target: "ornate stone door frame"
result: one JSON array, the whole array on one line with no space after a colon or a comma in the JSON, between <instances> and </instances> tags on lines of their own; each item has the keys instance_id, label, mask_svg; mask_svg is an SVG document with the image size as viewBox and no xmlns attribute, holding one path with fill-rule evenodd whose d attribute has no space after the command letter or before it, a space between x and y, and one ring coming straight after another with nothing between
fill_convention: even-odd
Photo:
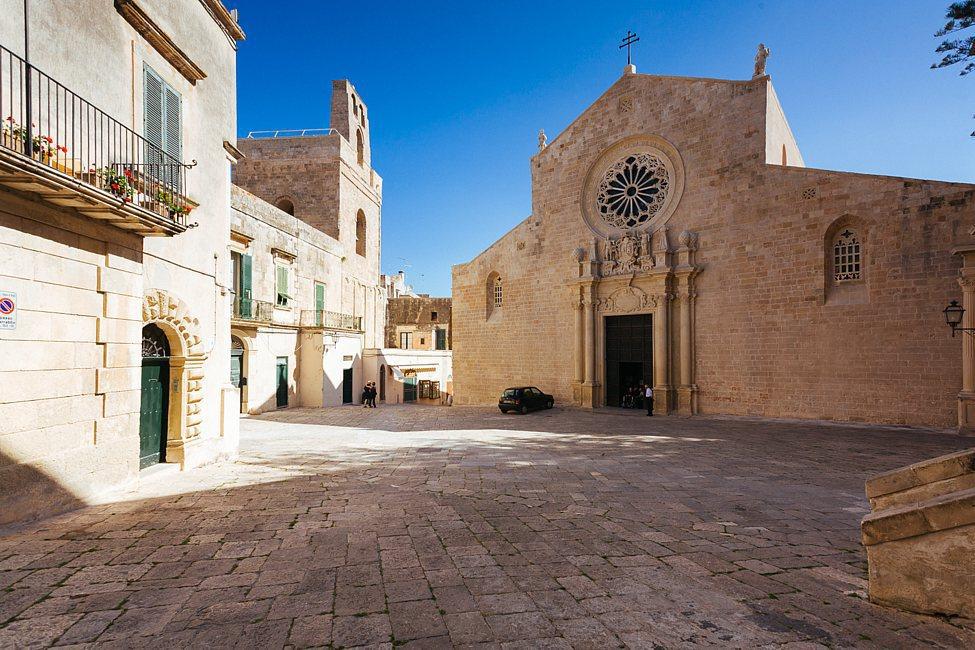
<instances>
[{"instance_id":1,"label":"ornate stone door frame","mask_svg":"<svg viewBox=\"0 0 975 650\"><path fill-rule=\"evenodd\" d=\"M650 256L650 236L644 236L640 243L632 235L604 243L602 256L598 241L594 239L589 250L577 249L573 257L578 269L578 277L570 281L574 314L574 374L573 393L577 403L586 408L599 408L605 404L605 322L606 316L648 314L653 316L653 378L656 406L663 413L676 412L689 415L697 412L697 388L694 377L695 360L694 331L694 280L700 269L693 261L697 241L696 235L685 231L679 236L679 246L671 252L665 232L655 236L663 246Z\"/></svg>"},{"instance_id":2,"label":"ornate stone door frame","mask_svg":"<svg viewBox=\"0 0 975 650\"><path fill-rule=\"evenodd\" d=\"M204 366L207 356L203 351L202 340L199 334L199 321L191 315L186 305L177 297L163 290L151 290L144 296L143 309L143 324L154 323L165 332L170 345L169 404L168 431L166 449L167 462L178 462L183 467L187 461L187 450L198 442L201 431Z\"/></svg>"}]
</instances>

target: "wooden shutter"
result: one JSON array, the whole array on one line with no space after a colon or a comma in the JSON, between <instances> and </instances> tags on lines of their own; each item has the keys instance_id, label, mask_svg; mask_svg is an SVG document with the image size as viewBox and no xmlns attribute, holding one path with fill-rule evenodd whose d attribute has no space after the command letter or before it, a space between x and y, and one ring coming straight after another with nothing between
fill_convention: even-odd
<instances>
[{"instance_id":1,"label":"wooden shutter","mask_svg":"<svg viewBox=\"0 0 975 650\"><path fill-rule=\"evenodd\" d=\"M181 115L181 96L168 85L164 85L163 94L164 116L163 150L179 162L182 158L181 141L182 132Z\"/></svg>"},{"instance_id":2,"label":"wooden shutter","mask_svg":"<svg viewBox=\"0 0 975 650\"><path fill-rule=\"evenodd\" d=\"M163 124L164 120L163 97L163 82L148 66L145 70L144 93L144 137L152 144L163 150Z\"/></svg>"},{"instance_id":3,"label":"wooden shutter","mask_svg":"<svg viewBox=\"0 0 975 650\"><path fill-rule=\"evenodd\" d=\"M288 268L279 264L276 268L277 305L286 306L288 303Z\"/></svg>"},{"instance_id":4,"label":"wooden shutter","mask_svg":"<svg viewBox=\"0 0 975 650\"><path fill-rule=\"evenodd\" d=\"M239 280L240 294L239 299L240 311L240 315L245 318L250 318L252 314L252 257L250 254L240 254L240 275Z\"/></svg>"}]
</instances>

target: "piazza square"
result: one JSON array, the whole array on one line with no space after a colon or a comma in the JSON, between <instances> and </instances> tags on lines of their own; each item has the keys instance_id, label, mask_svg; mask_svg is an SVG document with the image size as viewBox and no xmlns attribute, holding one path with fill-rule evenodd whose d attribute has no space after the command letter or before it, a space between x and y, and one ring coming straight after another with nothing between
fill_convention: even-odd
<instances>
[{"instance_id":1,"label":"piazza square","mask_svg":"<svg viewBox=\"0 0 975 650\"><path fill-rule=\"evenodd\" d=\"M975 138L965 86L975 68L975 0L885 3L818 2L737 3L564 0L556 11L544 3L368 3L358 6L295 0L0 0L0 648L92 647L265 648L975 648Z\"/></svg>"}]
</instances>

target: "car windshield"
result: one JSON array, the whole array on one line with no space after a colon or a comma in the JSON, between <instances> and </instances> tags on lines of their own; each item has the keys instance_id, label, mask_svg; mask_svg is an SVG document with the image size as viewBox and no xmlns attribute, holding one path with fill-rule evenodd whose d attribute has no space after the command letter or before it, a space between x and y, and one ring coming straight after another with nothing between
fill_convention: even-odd
<instances>
[{"instance_id":1,"label":"car windshield","mask_svg":"<svg viewBox=\"0 0 975 650\"><path fill-rule=\"evenodd\" d=\"M503 397L517 397L519 394L519 389L506 389L503 394Z\"/></svg>"}]
</instances>

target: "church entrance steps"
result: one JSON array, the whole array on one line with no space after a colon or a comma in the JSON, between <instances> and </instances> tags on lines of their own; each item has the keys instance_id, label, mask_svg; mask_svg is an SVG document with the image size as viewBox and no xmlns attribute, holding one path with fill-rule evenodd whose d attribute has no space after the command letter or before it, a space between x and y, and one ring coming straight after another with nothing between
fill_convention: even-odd
<instances>
[{"instance_id":1,"label":"church entrance steps","mask_svg":"<svg viewBox=\"0 0 975 650\"><path fill-rule=\"evenodd\" d=\"M975 573L975 447L914 464L876 476L866 482L866 493L874 511L861 521L861 536L868 556L869 596L872 601L917 612L955 615L975 619L975 591L972 587L972 577Z\"/></svg>"}]
</instances>

